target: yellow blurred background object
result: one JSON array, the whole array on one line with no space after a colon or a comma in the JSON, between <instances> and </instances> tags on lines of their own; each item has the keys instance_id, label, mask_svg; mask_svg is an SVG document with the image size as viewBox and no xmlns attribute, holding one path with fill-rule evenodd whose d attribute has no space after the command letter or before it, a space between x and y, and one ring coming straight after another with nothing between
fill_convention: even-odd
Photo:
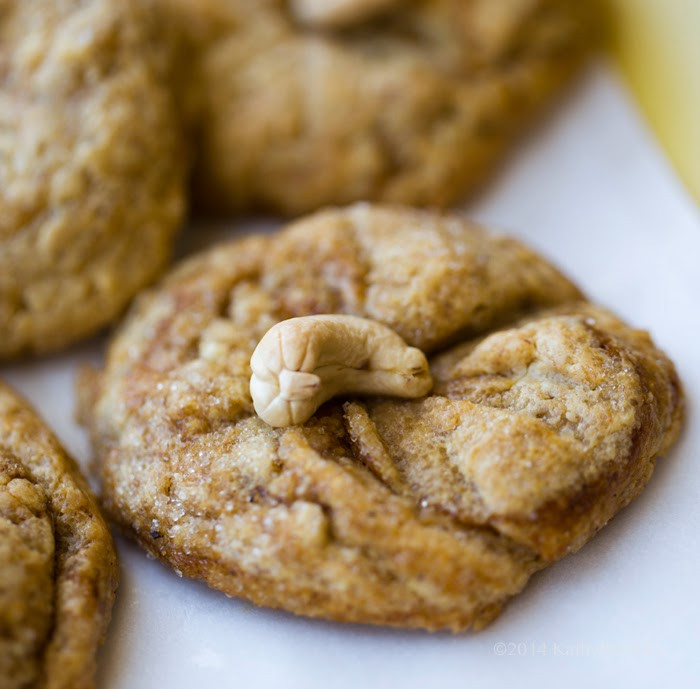
<instances>
[{"instance_id":1,"label":"yellow blurred background object","mask_svg":"<svg viewBox=\"0 0 700 689\"><path fill-rule=\"evenodd\" d=\"M700 201L700 0L607 0L611 18L611 41L614 52L631 87L653 127L681 176L696 200Z\"/></svg>"}]
</instances>

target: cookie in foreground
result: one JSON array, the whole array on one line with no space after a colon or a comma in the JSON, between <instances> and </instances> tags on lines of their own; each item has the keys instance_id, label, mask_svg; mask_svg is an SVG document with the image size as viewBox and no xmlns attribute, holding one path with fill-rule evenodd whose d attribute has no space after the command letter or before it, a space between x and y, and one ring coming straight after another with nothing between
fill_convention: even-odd
<instances>
[{"instance_id":1,"label":"cookie in foreground","mask_svg":"<svg viewBox=\"0 0 700 689\"><path fill-rule=\"evenodd\" d=\"M108 625L118 580L118 566L112 538L87 485L73 460L69 458L56 439L25 401L4 384L0 382L0 631L0 675L2 688L47 687L54 689L90 689L95 686L96 652Z\"/></svg>"},{"instance_id":2,"label":"cookie in foreground","mask_svg":"<svg viewBox=\"0 0 700 689\"><path fill-rule=\"evenodd\" d=\"M183 29L179 90L190 112L196 156L194 186L196 202L214 211L261 209L296 215L327 205L369 200L429 206L446 206L482 185L517 135L567 83L589 51L597 22L592 3L573 0L371 0L259 2L244 0L159 0L166 16Z\"/></svg>"},{"instance_id":3,"label":"cookie in foreground","mask_svg":"<svg viewBox=\"0 0 700 689\"><path fill-rule=\"evenodd\" d=\"M166 36L162 36L148 2L133 0L90 0L78 3L62 0L5 0L0 11L0 328L0 359L56 350L92 334L120 314L130 299L165 267L184 208L184 168L181 132L168 84L172 51Z\"/></svg>"},{"instance_id":4,"label":"cookie in foreground","mask_svg":"<svg viewBox=\"0 0 700 689\"><path fill-rule=\"evenodd\" d=\"M273 235L228 242L183 262L158 287L143 295L111 344L103 371L83 376L83 413L93 440L106 508L114 520L146 549L179 572L254 603L336 620L455 631L487 624L536 571L579 548L645 487L657 459L677 438L683 401L673 365L642 331L631 329L610 313L585 302L582 293L553 266L515 240L491 235L461 217L362 204L316 213ZM273 428L256 414L250 392L251 356L269 329L292 317L305 322L279 339L280 348L264 347L255 368L268 383L280 370L280 355L311 387L341 373L351 386L341 387L303 423L291 425L296 413L272 417ZM359 378L375 373L421 376L415 399L357 395ZM433 388L423 388L423 360L413 348L421 349L430 363ZM336 314L319 320L331 329L316 337L314 314ZM377 346L390 328L391 347ZM300 394L278 376L276 384Z\"/></svg>"}]
</instances>

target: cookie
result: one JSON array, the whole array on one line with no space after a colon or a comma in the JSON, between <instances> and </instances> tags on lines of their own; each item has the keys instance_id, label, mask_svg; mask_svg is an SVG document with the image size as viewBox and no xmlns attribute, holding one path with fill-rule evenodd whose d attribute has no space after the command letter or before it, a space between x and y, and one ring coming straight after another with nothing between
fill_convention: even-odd
<instances>
[{"instance_id":1,"label":"cookie","mask_svg":"<svg viewBox=\"0 0 700 689\"><path fill-rule=\"evenodd\" d=\"M194 177L195 194L201 206L216 210L233 211L252 208L297 215L327 205L372 200L435 206L451 204L482 183L518 131L567 81L591 42L592 4L568 0L337 0L322 3L314 0L268 0L251 4L244 0L160 0L166 11L185 30L180 89L192 119L197 161Z\"/></svg>"},{"instance_id":2,"label":"cookie","mask_svg":"<svg viewBox=\"0 0 700 689\"><path fill-rule=\"evenodd\" d=\"M110 348L104 370L82 375L82 411L94 444L106 507L118 524L150 552L182 574L200 579L230 595L305 615L346 621L453 630L484 626L533 573L578 548L644 487L657 457L676 438L680 416L680 392L673 366L643 332L630 329L609 313L584 303L578 289L542 258L512 239L491 236L462 218L391 207L356 206L314 214L274 236L258 236L224 244L182 263L158 288L142 296ZM249 391L251 355L266 331L281 320L311 314L354 315L383 324L430 356L435 389L423 399L407 400L342 394L327 402L304 424L274 429L256 416Z\"/></svg>"},{"instance_id":3,"label":"cookie","mask_svg":"<svg viewBox=\"0 0 700 689\"><path fill-rule=\"evenodd\" d=\"M48 687L56 689L88 689L95 686L96 652L109 621L118 578L117 560L111 536L86 483L73 460L68 457L57 440L25 402L0 382L0 682L3 688Z\"/></svg>"},{"instance_id":4,"label":"cookie","mask_svg":"<svg viewBox=\"0 0 700 689\"><path fill-rule=\"evenodd\" d=\"M88 0L79 3L61 0L4 0L0 5L0 330L0 358L55 350L97 331L121 312L133 295L156 276L170 256L173 237L183 215L185 170L182 148L182 129L170 93L171 41L159 31L158 17L147 4L133 0Z\"/></svg>"}]
</instances>

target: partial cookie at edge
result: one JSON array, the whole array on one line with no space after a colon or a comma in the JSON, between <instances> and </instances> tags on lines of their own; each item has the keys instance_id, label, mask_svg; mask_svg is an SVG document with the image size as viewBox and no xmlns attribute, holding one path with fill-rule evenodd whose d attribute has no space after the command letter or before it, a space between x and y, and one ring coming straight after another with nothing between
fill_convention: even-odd
<instances>
[{"instance_id":1,"label":"partial cookie at edge","mask_svg":"<svg viewBox=\"0 0 700 689\"><path fill-rule=\"evenodd\" d=\"M73 460L68 457L54 436L24 401L4 384L0 382L0 561L0 622L3 632L0 642L0 672L6 688L38 686L54 689L91 689L95 687L96 654L109 622L118 579L118 567L112 538L86 483Z\"/></svg>"},{"instance_id":2,"label":"partial cookie at edge","mask_svg":"<svg viewBox=\"0 0 700 689\"><path fill-rule=\"evenodd\" d=\"M173 42L161 29L150 2L99 0L78 3L41 0L7 0L0 16L0 329L0 358L54 351L91 334L119 315L133 295L159 273L168 261L184 209L185 165L181 125L169 87Z\"/></svg>"}]
</instances>

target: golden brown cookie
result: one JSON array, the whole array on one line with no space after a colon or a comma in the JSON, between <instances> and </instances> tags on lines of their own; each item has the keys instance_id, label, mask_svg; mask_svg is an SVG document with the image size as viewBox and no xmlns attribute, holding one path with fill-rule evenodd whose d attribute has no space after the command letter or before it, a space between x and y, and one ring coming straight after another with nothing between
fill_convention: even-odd
<instances>
[{"instance_id":1,"label":"golden brown cookie","mask_svg":"<svg viewBox=\"0 0 700 689\"><path fill-rule=\"evenodd\" d=\"M148 3L131 0L1 0L0 5L0 331L0 358L58 349L96 331L120 313L132 296L165 266L183 211L184 168L181 132L168 84L171 50Z\"/></svg>"},{"instance_id":2,"label":"golden brown cookie","mask_svg":"<svg viewBox=\"0 0 700 689\"><path fill-rule=\"evenodd\" d=\"M179 90L194 122L196 154L195 191L200 203L217 210L261 208L294 215L330 204L369 200L445 206L480 184L518 131L569 78L591 41L592 3L569 0L343 0L320 2L313 0L159 0L185 30L184 53Z\"/></svg>"},{"instance_id":3,"label":"golden brown cookie","mask_svg":"<svg viewBox=\"0 0 700 689\"><path fill-rule=\"evenodd\" d=\"M5 689L40 687L55 689L88 689L94 686L97 649L109 621L118 578L117 560L111 536L86 483L72 459L68 457L56 439L26 403L0 382L0 685Z\"/></svg>"},{"instance_id":4,"label":"golden brown cookie","mask_svg":"<svg viewBox=\"0 0 700 689\"><path fill-rule=\"evenodd\" d=\"M184 262L158 288L142 296L110 348L104 371L83 377L83 409L96 449L106 506L113 518L149 551L180 572L236 596L305 615L400 626L459 629L487 624L536 570L578 548L643 488L657 457L677 437L681 399L673 366L643 332L632 330L606 312L581 302L581 293L552 266L516 241L490 236L462 218L394 208L360 205L314 214L276 235L230 242ZM255 415L249 391L251 353L270 326L287 318L318 313L352 314L388 325L409 343L432 355L434 391L418 400L340 396L326 403L303 425L272 429Z\"/></svg>"}]
</instances>

